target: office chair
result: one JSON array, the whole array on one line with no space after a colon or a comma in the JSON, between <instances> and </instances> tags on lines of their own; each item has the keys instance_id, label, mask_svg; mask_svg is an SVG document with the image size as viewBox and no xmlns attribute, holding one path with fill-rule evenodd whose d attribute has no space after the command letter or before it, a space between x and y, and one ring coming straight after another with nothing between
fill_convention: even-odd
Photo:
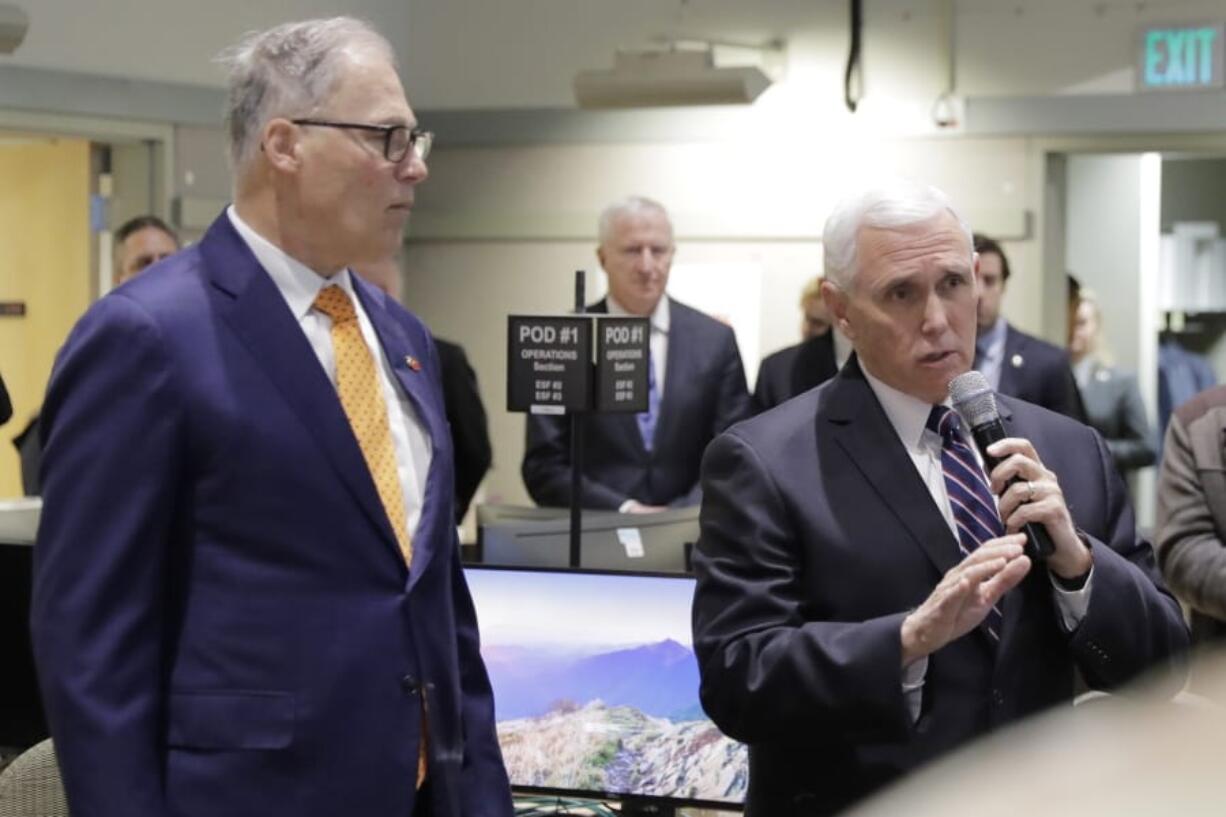
<instances>
[{"instance_id":1,"label":"office chair","mask_svg":"<svg viewBox=\"0 0 1226 817\"><path fill-rule=\"evenodd\" d=\"M69 811L51 738L35 745L20 755L0 773L0 817L69 817Z\"/></svg>"}]
</instances>

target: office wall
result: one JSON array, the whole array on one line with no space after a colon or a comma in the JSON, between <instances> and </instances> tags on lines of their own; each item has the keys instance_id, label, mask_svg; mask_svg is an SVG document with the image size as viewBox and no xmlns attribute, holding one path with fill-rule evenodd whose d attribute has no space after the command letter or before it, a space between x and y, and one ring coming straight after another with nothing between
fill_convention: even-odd
<instances>
[{"instance_id":1,"label":"office wall","mask_svg":"<svg viewBox=\"0 0 1226 817\"><path fill-rule=\"evenodd\" d=\"M897 172L942 185L977 228L1009 237L1024 229L1026 210L1035 207L1041 192L1030 188L1031 146L1023 139L975 140L927 139L855 145L847 140L836 145L800 140L741 149L737 143L559 145L536 147L441 149L431 157L431 177L419 190L407 245L405 301L440 335L464 344L477 371L490 420L496 463L486 485L489 499L510 502L527 501L518 471L522 455L523 418L505 413L505 323L507 314L561 312L571 307L573 270L585 268L598 278L588 289L595 295L605 287L594 256L596 215L609 201L633 192L656 197L671 209L677 229L677 263L742 263L762 269L762 304L759 345L764 354L798 341L798 291L821 267L820 230L835 198L863 175ZM1005 311L1027 329L1040 332L1042 293L1035 240L1005 241L1018 272Z\"/></svg>"},{"instance_id":2,"label":"office wall","mask_svg":"<svg viewBox=\"0 0 1226 817\"><path fill-rule=\"evenodd\" d=\"M13 418L0 433L0 498L22 494L17 454L10 442L41 404L54 357L77 318L85 311L91 296L89 209L90 177L90 145L83 140L35 139L0 144L0 254L0 300L24 303L25 317L0 317L0 369L14 406Z\"/></svg>"},{"instance_id":3,"label":"office wall","mask_svg":"<svg viewBox=\"0 0 1226 817\"><path fill-rule=\"evenodd\" d=\"M841 100L843 66L848 47L848 3L804 0L658 2L654 0L574 0L564 3L540 0L489 3L482 0L411 0L407 72L418 79L416 104L426 108L545 107L571 104L570 80L577 69L611 67L614 50L652 47L654 37L679 34L755 43L779 36L788 41L788 82L803 88L815 105L826 99ZM947 77L945 7L953 8L957 91L970 96L1025 96L1076 93L1125 93L1132 90L1136 32L1142 23L1221 20L1224 9L1214 0L1150 3L1091 0L979 0L947 4L938 0L873 0L864 4L864 90L870 95L914 103L925 114ZM725 49L728 61L753 61L743 51Z\"/></svg>"}]
</instances>

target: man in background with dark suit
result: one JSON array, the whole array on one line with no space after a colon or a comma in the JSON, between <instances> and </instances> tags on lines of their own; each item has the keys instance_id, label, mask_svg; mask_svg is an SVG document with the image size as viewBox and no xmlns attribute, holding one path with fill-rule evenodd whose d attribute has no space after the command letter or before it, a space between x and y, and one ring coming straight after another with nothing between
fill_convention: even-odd
<instances>
[{"instance_id":1,"label":"man in background with dark suit","mask_svg":"<svg viewBox=\"0 0 1226 817\"><path fill-rule=\"evenodd\" d=\"M495 735L492 694L479 651L475 614L460 565L453 511L453 464L434 346L422 322L347 269L398 249L432 137L419 128L396 71L393 47L365 22L338 18L286 24L248 35L222 57L229 69L228 128L235 203L220 214L199 243L160 262L95 303L74 329L54 368L44 408L44 505L36 548L31 624L39 677L71 811L101 817L330 817L341 814L418 817L511 817L509 787Z\"/></svg>"},{"instance_id":2,"label":"man in background with dark suit","mask_svg":"<svg viewBox=\"0 0 1226 817\"><path fill-rule=\"evenodd\" d=\"M434 336L434 340L439 357L445 408L455 457L455 507L456 524L461 523L482 480L492 462L492 450L489 437L487 416L481 399L476 375L461 345ZM355 267L355 271L400 303L402 287L402 273L398 255L378 262Z\"/></svg>"},{"instance_id":3,"label":"man in background with dark suit","mask_svg":"<svg viewBox=\"0 0 1226 817\"><path fill-rule=\"evenodd\" d=\"M831 381L717 437L704 456L700 538L695 549L694 645L700 668L702 704L723 732L750 745L748 817L795 817L832 814L899 776L981 734L1073 698L1075 668L1095 688L1115 688L1149 668L1174 663L1188 647L1179 605L1159 587L1150 544L1138 538L1125 488L1100 437L1083 425L1017 399L998 397L1007 437L989 450L1002 463L985 476L975 445L948 406L949 381L970 369L974 346L978 275L969 230L939 190L905 183L867 190L838 204L826 223L824 296L856 353ZM1033 564L1023 549L1025 523L1044 526L1056 549L1045 563Z\"/></svg>"},{"instance_id":4,"label":"man in background with dark suit","mask_svg":"<svg viewBox=\"0 0 1226 817\"><path fill-rule=\"evenodd\" d=\"M647 512L698 504L700 497L698 474L703 451L712 438L749 413L749 397L738 346L732 328L667 296L666 288L675 249L672 225L662 204L636 195L609 206L600 216L597 256L608 277L608 297L592 306L589 312L646 317L650 322L649 411L638 415L625 413L595 414L585 419L584 464L580 503L584 508ZM521 470L529 494L539 505L566 506L571 502L570 417L529 415L526 422L526 448Z\"/></svg>"},{"instance_id":5,"label":"man in background with dark suit","mask_svg":"<svg viewBox=\"0 0 1226 817\"><path fill-rule=\"evenodd\" d=\"M829 313L821 295L823 278L819 276L806 286L801 296L802 322L802 342L773 353L762 360L758 372L752 399L754 413L760 413L824 382L834 376L850 351L850 343L833 330Z\"/></svg>"},{"instance_id":6,"label":"man in background with dark suit","mask_svg":"<svg viewBox=\"0 0 1226 817\"><path fill-rule=\"evenodd\" d=\"M1016 329L1001 315L1003 297L1011 272L1007 257L999 243L986 236L974 234L974 247L980 258L981 288L977 313L978 327L973 368L984 374L992 388L1001 393L1034 403L1086 423L1086 414L1071 370L1067 351Z\"/></svg>"}]
</instances>

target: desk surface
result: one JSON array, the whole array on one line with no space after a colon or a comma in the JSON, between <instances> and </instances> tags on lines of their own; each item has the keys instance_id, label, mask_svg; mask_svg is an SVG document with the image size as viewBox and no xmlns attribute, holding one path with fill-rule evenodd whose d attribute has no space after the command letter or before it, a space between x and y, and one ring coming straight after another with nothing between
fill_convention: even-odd
<instances>
[{"instance_id":1,"label":"desk surface","mask_svg":"<svg viewBox=\"0 0 1226 817\"><path fill-rule=\"evenodd\" d=\"M0 500L0 544L33 545L41 512L42 501L37 498L23 498L19 499Z\"/></svg>"}]
</instances>

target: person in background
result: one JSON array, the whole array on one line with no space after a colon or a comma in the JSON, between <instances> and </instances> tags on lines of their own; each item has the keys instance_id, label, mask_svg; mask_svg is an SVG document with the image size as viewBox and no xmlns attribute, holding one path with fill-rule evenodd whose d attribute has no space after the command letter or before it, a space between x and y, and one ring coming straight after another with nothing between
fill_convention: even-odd
<instances>
[{"instance_id":1,"label":"person in background","mask_svg":"<svg viewBox=\"0 0 1226 817\"><path fill-rule=\"evenodd\" d=\"M986 475L965 427L949 406L948 383L970 369L974 349L978 276L969 230L942 192L927 186L900 182L861 191L836 205L824 228L825 300L856 352L833 380L721 434L704 454L700 534L694 550L693 642L700 672L702 706L723 732L749 746L747 817L831 814L961 744L1047 708L1071 704L1076 669L1093 688L1113 689L1152 669L1165 668L1172 691L1181 685L1188 635L1177 602L1162 589L1150 545L1138 536L1126 491L1099 436L1084 425L1017 399L997 396L1007 436L989 450L1001 462ZM1023 548L1025 523L1044 526L1055 548L1045 562L1032 563Z\"/></svg>"},{"instance_id":2,"label":"person in background","mask_svg":"<svg viewBox=\"0 0 1226 817\"><path fill-rule=\"evenodd\" d=\"M1154 463L1156 456L1152 428L1148 420L1135 375L1120 370L1112 365L1109 352L1105 347L1102 335L1101 311L1095 294L1083 288L1080 294L1073 334L1069 348L1074 373L1091 426L1098 430L1105 438L1115 464L1123 475Z\"/></svg>"},{"instance_id":3,"label":"person in background","mask_svg":"<svg viewBox=\"0 0 1226 817\"><path fill-rule=\"evenodd\" d=\"M831 317L821 295L821 284L823 280L822 276L817 276L808 283L801 292L800 305L802 313L802 319L800 333L802 341L825 334L831 330Z\"/></svg>"},{"instance_id":4,"label":"person in background","mask_svg":"<svg viewBox=\"0 0 1226 817\"><path fill-rule=\"evenodd\" d=\"M180 243L177 233L163 219L151 214L131 218L114 231L114 282L116 286L131 279L151 266L179 251ZM24 495L37 497L41 492L42 434L40 413L35 413L13 441L18 453Z\"/></svg>"},{"instance_id":5,"label":"person in background","mask_svg":"<svg viewBox=\"0 0 1226 817\"><path fill-rule=\"evenodd\" d=\"M44 504L37 538L30 621L40 685L71 812L96 817L332 817L343 814L409 817L512 817L510 789L495 732L492 692L480 653L476 616L460 562L453 508L453 465L435 349L423 322L348 269L392 255L400 245L432 139L407 102L391 44L367 23L344 17L283 24L246 35L220 58L228 69L227 124L234 203L219 214L200 242L161 262L96 302L76 325L55 364L44 407Z\"/></svg>"},{"instance_id":6,"label":"person in background","mask_svg":"<svg viewBox=\"0 0 1226 817\"><path fill-rule=\"evenodd\" d=\"M492 452L487 417L481 398L476 375L461 345L433 336L439 357L444 401L455 459L455 516L457 525L461 523L482 480L492 463ZM402 273L398 255L377 262L355 266L355 272L381 289L396 301L401 304Z\"/></svg>"},{"instance_id":7,"label":"person in background","mask_svg":"<svg viewBox=\"0 0 1226 817\"><path fill-rule=\"evenodd\" d=\"M130 279L151 265L179 251L180 243L178 235L165 221L154 215L143 215L128 220L116 230L114 235L115 251L114 282L118 285Z\"/></svg>"},{"instance_id":8,"label":"person in background","mask_svg":"<svg viewBox=\"0 0 1226 817\"><path fill-rule=\"evenodd\" d=\"M1167 428L1159 473L1155 544L1159 564L1170 587L1189 610L1193 636L1197 642L1220 646L1226 639L1226 445L1226 385L1207 389L1174 410Z\"/></svg>"},{"instance_id":9,"label":"person in background","mask_svg":"<svg viewBox=\"0 0 1226 817\"><path fill-rule=\"evenodd\" d=\"M1011 273L1008 259L999 243L984 235L974 234L974 247L979 256L981 282L977 314L977 332L974 368L984 374L991 387L1000 393L1019 398L1084 422L1086 417L1065 350L1016 329L1004 317L1001 311L1005 290Z\"/></svg>"},{"instance_id":10,"label":"person in background","mask_svg":"<svg viewBox=\"0 0 1226 817\"><path fill-rule=\"evenodd\" d=\"M756 415L820 384L834 376L851 351L850 343L831 327L831 318L821 295L822 276L818 276L805 287L800 302L803 316L801 326L802 342L775 352L763 359L759 368L752 399L752 408Z\"/></svg>"},{"instance_id":11,"label":"person in background","mask_svg":"<svg viewBox=\"0 0 1226 817\"><path fill-rule=\"evenodd\" d=\"M665 207L650 199L634 195L607 207L600 216L597 256L608 277L608 296L589 308L593 313L649 318L650 326L648 412L593 414L585 420L584 465L579 503L584 508L640 513L696 505L700 501L699 468L704 449L715 436L749 414L749 394L735 334L729 326L666 295L675 248L673 228ZM520 473L534 502L546 506L567 506L571 503L570 418L566 416L529 415L526 420L526 445Z\"/></svg>"}]
</instances>

